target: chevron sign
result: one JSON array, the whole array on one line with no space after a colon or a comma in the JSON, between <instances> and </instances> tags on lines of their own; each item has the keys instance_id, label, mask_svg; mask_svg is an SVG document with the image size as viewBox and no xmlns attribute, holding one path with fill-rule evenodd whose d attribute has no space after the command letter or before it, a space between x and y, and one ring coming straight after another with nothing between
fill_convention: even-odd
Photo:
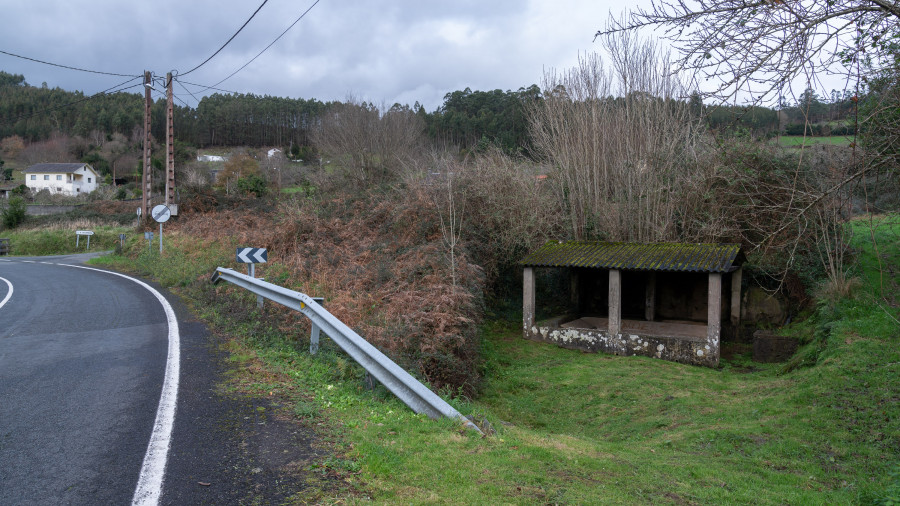
<instances>
[{"instance_id":1,"label":"chevron sign","mask_svg":"<svg viewBox=\"0 0 900 506\"><path fill-rule=\"evenodd\" d=\"M236 255L237 262L242 263L267 263L267 250L264 248L237 248Z\"/></svg>"}]
</instances>

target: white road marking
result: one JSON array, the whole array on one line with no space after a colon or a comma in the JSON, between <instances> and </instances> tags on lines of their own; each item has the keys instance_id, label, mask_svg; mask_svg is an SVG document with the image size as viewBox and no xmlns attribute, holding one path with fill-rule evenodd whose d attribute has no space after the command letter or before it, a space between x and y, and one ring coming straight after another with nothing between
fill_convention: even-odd
<instances>
[{"instance_id":1,"label":"white road marking","mask_svg":"<svg viewBox=\"0 0 900 506\"><path fill-rule=\"evenodd\" d=\"M2 299L4 300L0 300L0 308L2 308L10 299L13 293L13 287L12 283L8 280L4 278L0 277L0 280L4 281L8 286L9 288L7 295Z\"/></svg>"},{"instance_id":2,"label":"white road marking","mask_svg":"<svg viewBox=\"0 0 900 506\"><path fill-rule=\"evenodd\" d=\"M152 293L162 305L166 315L168 326L168 355L161 395L152 432L132 501L132 505L157 505L161 495L176 410L180 364L180 338L177 320L173 309L166 299L156 290L140 280L115 272L75 265L59 264L66 266L106 273L128 279L140 285Z\"/></svg>"}]
</instances>

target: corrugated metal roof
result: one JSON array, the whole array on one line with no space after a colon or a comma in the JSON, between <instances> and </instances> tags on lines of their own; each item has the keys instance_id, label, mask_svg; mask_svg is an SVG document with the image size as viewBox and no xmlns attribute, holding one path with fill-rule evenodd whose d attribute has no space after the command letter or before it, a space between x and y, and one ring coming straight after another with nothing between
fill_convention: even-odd
<instances>
[{"instance_id":1,"label":"corrugated metal roof","mask_svg":"<svg viewBox=\"0 0 900 506\"><path fill-rule=\"evenodd\" d=\"M24 170L24 173L70 173L76 171L89 164L83 163L40 163L31 166Z\"/></svg>"},{"instance_id":2,"label":"corrugated metal roof","mask_svg":"<svg viewBox=\"0 0 900 506\"><path fill-rule=\"evenodd\" d=\"M573 241L563 242L557 241L550 241L518 262L523 266L544 267L579 267L630 270L694 272L729 272L736 261L741 262L739 244L727 244L656 243L651 244L615 242Z\"/></svg>"}]
</instances>

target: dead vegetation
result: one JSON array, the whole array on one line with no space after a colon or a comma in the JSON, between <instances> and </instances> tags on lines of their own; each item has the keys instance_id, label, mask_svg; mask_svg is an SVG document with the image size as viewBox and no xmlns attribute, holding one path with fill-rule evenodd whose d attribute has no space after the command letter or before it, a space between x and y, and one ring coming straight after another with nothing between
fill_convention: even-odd
<instances>
[{"instance_id":1,"label":"dead vegetation","mask_svg":"<svg viewBox=\"0 0 900 506\"><path fill-rule=\"evenodd\" d=\"M325 297L326 308L372 343L437 387L471 395L479 383L477 327L481 312L479 307L483 282L481 271L462 253L456 258L457 289L451 282L443 255L439 224L431 200L421 191L388 190L369 190L363 195L337 192L324 199L294 199L281 201L272 214L261 214L248 207L195 213L178 221L177 231L207 240L217 240L226 234L239 243L267 248L271 257L290 273L284 283L311 295ZM301 320L283 312L285 327L296 325ZM266 276L266 267L262 265L258 275ZM186 208L203 207L192 204Z\"/></svg>"}]
</instances>

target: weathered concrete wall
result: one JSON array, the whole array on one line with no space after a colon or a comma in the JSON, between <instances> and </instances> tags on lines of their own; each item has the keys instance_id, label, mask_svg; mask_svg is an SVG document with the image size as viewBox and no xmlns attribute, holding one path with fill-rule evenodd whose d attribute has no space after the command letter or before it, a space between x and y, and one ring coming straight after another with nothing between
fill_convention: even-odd
<instances>
[{"instance_id":1,"label":"weathered concrete wall","mask_svg":"<svg viewBox=\"0 0 900 506\"><path fill-rule=\"evenodd\" d=\"M715 342L710 342L706 339L700 338L654 336L625 333L611 334L605 330L595 329L573 329L560 327L560 323L567 321L572 317L566 316L538 322L523 331L526 339L551 343L565 348L591 352L601 352L624 356L648 356L687 364L718 367L719 352L718 333Z\"/></svg>"},{"instance_id":2,"label":"weathered concrete wall","mask_svg":"<svg viewBox=\"0 0 900 506\"><path fill-rule=\"evenodd\" d=\"M28 204L26 214L35 216L42 215L63 214L74 210L81 206L81 204L75 205L48 205Z\"/></svg>"}]
</instances>

